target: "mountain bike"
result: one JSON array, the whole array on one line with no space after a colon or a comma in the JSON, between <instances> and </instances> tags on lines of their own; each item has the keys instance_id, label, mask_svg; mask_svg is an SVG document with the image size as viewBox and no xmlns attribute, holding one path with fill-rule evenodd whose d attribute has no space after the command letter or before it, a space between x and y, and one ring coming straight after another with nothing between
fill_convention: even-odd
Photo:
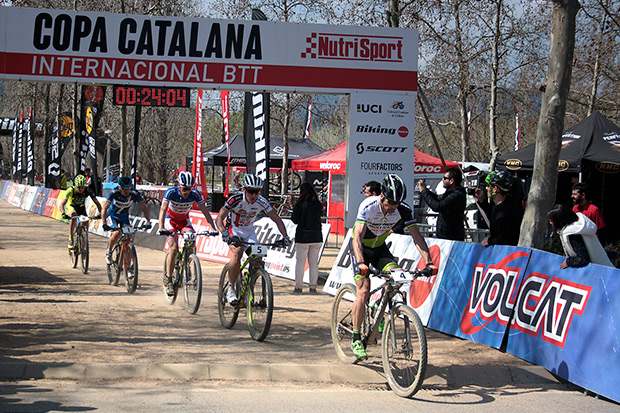
<instances>
[{"instance_id":1,"label":"mountain bike","mask_svg":"<svg viewBox=\"0 0 620 413\"><path fill-rule=\"evenodd\" d=\"M377 344L377 336L381 332L382 350L382 365L390 387L400 397L411 397L419 390L424 380L427 362L427 343L424 328L420 319L414 309L407 305L407 295L401 288L423 274L418 269L412 274L401 269L386 271L369 270L369 276L381 278L385 282L370 291L369 299L365 304L365 313L360 331L364 345ZM331 319L331 336L338 358L345 363L357 363L357 358L352 354L351 345L353 334L352 306L356 293L356 286L352 284L343 284L338 290L333 303Z\"/></svg>"},{"instance_id":2,"label":"mountain bike","mask_svg":"<svg viewBox=\"0 0 620 413\"><path fill-rule=\"evenodd\" d=\"M183 285L185 303L187 311L191 314L195 314L198 310L200 305L202 293L202 274L200 262L195 252L196 236L215 236L219 235L219 231L197 233L190 231L183 232L162 230L159 234L168 236L173 235L181 235L183 238L183 246L177 253L174 266L174 272L172 278L174 294L170 296L166 293L166 288L164 285L164 294L169 304L173 306L177 297L178 289ZM167 268L166 263L170 252L168 251L165 256L163 275L167 281Z\"/></svg>"},{"instance_id":3,"label":"mountain bike","mask_svg":"<svg viewBox=\"0 0 620 413\"><path fill-rule=\"evenodd\" d=\"M118 286L121 270L124 274L127 292L131 294L135 292L138 284L138 264L136 251L132 239L136 229L147 229L151 227L147 224L138 226L124 225L112 228L111 231L121 231L122 235L112 248L112 263L107 265L107 272L109 283L114 286Z\"/></svg>"},{"instance_id":4,"label":"mountain bike","mask_svg":"<svg viewBox=\"0 0 620 413\"><path fill-rule=\"evenodd\" d=\"M68 249L69 255L73 268L76 268L79 260L81 263L81 269L83 274L87 274L89 267L89 255L88 232L88 224L91 219L100 219L100 216L91 217L80 215L69 218L76 221L76 225L72 234L73 244L73 248Z\"/></svg>"},{"instance_id":5,"label":"mountain bike","mask_svg":"<svg viewBox=\"0 0 620 413\"><path fill-rule=\"evenodd\" d=\"M273 314L273 288L269 273L264 269L262 258L267 255L268 247L281 248L286 246L285 240L279 240L271 244L264 244L252 243L239 240L231 244L247 247L246 251L247 257L240 267L240 273L235 285L238 297L236 305L231 305L226 298L226 291L229 284L228 274L229 264L225 265L220 276L218 292L218 309L220 321L224 327L229 329L233 328L237 320L240 308L247 307L247 319L249 332L254 340L263 342L269 331Z\"/></svg>"}]
</instances>

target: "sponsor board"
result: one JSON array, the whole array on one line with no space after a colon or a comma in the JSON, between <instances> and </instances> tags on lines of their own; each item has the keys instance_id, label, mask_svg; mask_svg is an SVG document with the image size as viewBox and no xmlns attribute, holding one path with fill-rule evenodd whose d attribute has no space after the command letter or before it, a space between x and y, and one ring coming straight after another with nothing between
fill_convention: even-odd
<instances>
[{"instance_id":1,"label":"sponsor board","mask_svg":"<svg viewBox=\"0 0 620 413\"><path fill-rule=\"evenodd\" d=\"M541 366L566 380L616 401L620 401L620 355L617 348L620 338L619 320L617 316L620 305L620 278L618 269L591 264L581 268L559 269L564 257L537 250L533 250L521 284L510 328L506 351L518 357Z\"/></svg>"},{"instance_id":2,"label":"sponsor board","mask_svg":"<svg viewBox=\"0 0 620 413\"><path fill-rule=\"evenodd\" d=\"M95 12L2 7L0 11L1 28L0 57L5 64L0 70L2 78L41 81L194 87L205 89L265 90L335 92L347 93L353 90L417 91L418 32L414 29L298 24L250 20L223 20L183 17L149 16Z\"/></svg>"},{"instance_id":3,"label":"sponsor board","mask_svg":"<svg viewBox=\"0 0 620 413\"><path fill-rule=\"evenodd\" d=\"M438 311L434 310L429 321L429 328L497 348L500 348L512 314L521 280L530 255L529 250L515 247L499 246L484 247L478 244L462 243L455 243L448 258L434 306Z\"/></svg>"}]
</instances>

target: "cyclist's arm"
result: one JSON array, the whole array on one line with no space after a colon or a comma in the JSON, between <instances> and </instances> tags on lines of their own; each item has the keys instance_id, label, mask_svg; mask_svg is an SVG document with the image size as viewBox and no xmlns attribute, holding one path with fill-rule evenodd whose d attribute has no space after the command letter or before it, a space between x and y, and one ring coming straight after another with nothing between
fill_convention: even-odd
<instances>
[{"instance_id":1,"label":"cyclist's arm","mask_svg":"<svg viewBox=\"0 0 620 413\"><path fill-rule=\"evenodd\" d=\"M288 234L285 226L282 220L277 214L274 209L271 209L270 211L265 214L274 221L283 237L288 237Z\"/></svg>"},{"instance_id":2,"label":"cyclist's arm","mask_svg":"<svg viewBox=\"0 0 620 413\"><path fill-rule=\"evenodd\" d=\"M103 203L101 211L102 217L102 222L105 223L106 223L107 216L109 207L110 206L110 202L111 201L107 200L103 202Z\"/></svg>"},{"instance_id":3,"label":"cyclist's arm","mask_svg":"<svg viewBox=\"0 0 620 413\"><path fill-rule=\"evenodd\" d=\"M68 198L64 198L66 199L62 199L60 203L59 208L63 214L64 212L65 214L65 207L68 201Z\"/></svg>"},{"instance_id":4,"label":"cyclist's arm","mask_svg":"<svg viewBox=\"0 0 620 413\"><path fill-rule=\"evenodd\" d=\"M354 230L353 239L352 243L354 256L357 263L364 263L363 248L363 241L365 233L367 228L366 224L359 221L355 222Z\"/></svg>"},{"instance_id":5,"label":"cyclist's arm","mask_svg":"<svg viewBox=\"0 0 620 413\"><path fill-rule=\"evenodd\" d=\"M229 213L229 210L224 205L220 210L216 219L216 226L218 231L222 232L226 232L226 228L224 224L224 220Z\"/></svg>"},{"instance_id":6,"label":"cyclist's arm","mask_svg":"<svg viewBox=\"0 0 620 413\"><path fill-rule=\"evenodd\" d=\"M424 238L420 233L416 225L412 225L408 227L409 232L414 240L414 242L423 259L425 260L426 264L433 264L430 254L428 246Z\"/></svg>"},{"instance_id":7,"label":"cyclist's arm","mask_svg":"<svg viewBox=\"0 0 620 413\"><path fill-rule=\"evenodd\" d=\"M198 207L201 211L205 217L211 228L215 230L216 226L207 207L205 203L200 203L202 204L198 204Z\"/></svg>"},{"instance_id":8,"label":"cyclist's arm","mask_svg":"<svg viewBox=\"0 0 620 413\"><path fill-rule=\"evenodd\" d=\"M97 207L100 215L102 212L102 206L95 195L92 195L91 198Z\"/></svg>"},{"instance_id":9,"label":"cyclist's arm","mask_svg":"<svg viewBox=\"0 0 620 413\"><path fill-rule=\"evenodd\" d=\"M146 206L145 202L142 200L143 201L139 202L139 205L144 215L148 222L150 222L150 215L147 207Z\"/></svg>"},{"instance_id":10,"label":"cyclist's arm","mask_svg":"<svg viewBox=\"0 0 620 413\"><path fill-rule=\"evenodd\" d=\"M159 220L159 229L161 230L165 229L164 227L165 219L165 215L169 205L169 201L164 199L162 202L159 213L158 222Z\"/></svg>"}]
</instances>

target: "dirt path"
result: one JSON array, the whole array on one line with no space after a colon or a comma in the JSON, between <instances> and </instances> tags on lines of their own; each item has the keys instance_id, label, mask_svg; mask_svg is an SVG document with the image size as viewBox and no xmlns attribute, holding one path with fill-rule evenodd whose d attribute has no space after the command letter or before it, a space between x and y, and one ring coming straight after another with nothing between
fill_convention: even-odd
<instances>
[{"instance_id":1,"label":"dirt path","mask_svg":"<svg viewBox=\"0 0 620 413\"><path fill-rule=\"evenodd\" d=\"M135 295L129 295L123 287L108 286L105 270L104 252L107 240L94 235L90 237L91 257L90 272L86 276L71 268L66 250L69 226L58 221L24 211L0 200L0 346L0 361L58 362L219 363L287 363L328 364L339 363L333 350L329 332L329 319L333 297L326 295L292 295L293 282L274 277L275 311L271 330L265 342L257 343L250 338L243 312L233 330L224 329L220 324L216 305L216 287L221 265L203 261L203 300L198 315L191 316L184 310L182 298L173 306L169 306L164 298L160 281L164 252L137 247L140 270L140 285ZM488 347L427 330L429 345L429 364L439 368L456 365L528 365L521 360ZM338 252L331 239L321 263L321 272L327 274ZM380 348L369 349L378 364L380 359Z\"/></svg>"}]
</instances>

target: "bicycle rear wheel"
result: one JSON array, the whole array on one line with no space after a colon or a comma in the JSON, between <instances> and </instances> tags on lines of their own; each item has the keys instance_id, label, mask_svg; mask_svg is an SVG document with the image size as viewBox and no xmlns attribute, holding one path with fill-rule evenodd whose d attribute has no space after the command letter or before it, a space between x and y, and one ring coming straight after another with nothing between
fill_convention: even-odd
<instances>
[{"instance_id":1,"label":"bicycle rear wheel","mask_svg":"<svg viewBox=\"0 0 620 413\"><path fill-rule=\"evenodd\" d=\"M185 296L185 302L187 311L191 314L195 314L198 310L200 305L202 292L202 275L200 262L196 254L189 254L185 263L185 274L183 274L183 281Z\"/></svg>"},{"instance_id":2,"label":"bicycle rear wheel","mask_svg":"<svg viewBox=\"0 0 620 413\"><path fill-rule=\"evenodd\" d=\"M88 232L85 230L80 232L78 238L79 252L81 260L81 265L82 273L85 274L88 272L89 266L89 251L88 236Z\"/></svg>"},{"instance_id":3,"label":"bicycle rear wheel","mask_svg":"<svg viewBox=\"0 0 620 413\"><path fill-rule=\"evenodd\" d=\"M226 291L229 285L228 276L228 264L225 264L221 273L218 289L218 311L221 324L226 328L231 329L235 324L237 320L239 312L239 307L231 305L226 298Z\"/></svg>"},{"instance_id":4,"label":"bicycle rear wheel","mask_svg":"<svg viewBox=\"0 0 620 413\"><path fill-rule=\"evenodd\" d=\"M176 300L178 292L178 283L174 282L174 280L178 279L178 274L175 265L173 268L173 273L172 277L174 294L169 296L167 293L166 285L163 286L164 295L170 305L174 304ZM170 252L166 252L165 261L164 259L163 277L167 277L167 262Z\"/></svg>"},{"instance_id":5,"label":"bicycle rear wheel","mask_svg":"<svg viewBox=\"0 0 620 413\"><path fill-rule=\"evenodd\" d=\"M343 363L350 364L356 363L358 360L352 352L351 345L353 334L352 308L356 295L356 287L352 284L343 284L337 292L332 306L331 323L331 334L332 340L337 356ZM367 329L365 319L364 319L361 332L365 338Z\"/></svg>"},{"instance_id":6,"label":"bicycle rear wheel","mask_svg":"<svg viewBox=\"0 0 620 413\"><path fill-rule=\"evenodd\" d=\"M135 246L130 242L126 244L124 260L123 267L125 278L125 283L128 293L133 294L137 288L138 282L138 265L137 256Z\"/></svg>"},{"instance_id":7,"label":"bicycle rear wheel","mask_svg":"<svg viewBox=\"0 0 620 413\"><path fill-rule=\"evenodd\" d=\"M399 397L411 397L419 390L424 380L427 361L427 343L423 326L416 312L409 306L401 305L391 310L390 315L392 321L386 320L382 343L382 354L383 368L390 387Z\"/></svg>"},{"instance_id":8,"label":"bicycle rear wheel","mask_svg":"<svg viewBox=\"0 0 620 413\"><path fill-rule=\"evenodd\" d=\"M107 266L107 272L109 283L112 285L117 286L119 281L120 275L120 266L119 266L121 258L121 249L119 244L116 244L113 249L112 254L112 263Z\"/></svg>"},{"instance_id":9,"label":"bicycle rear wheel","mask_svg":"<svg viewBox=\"0 0 620 413\"><path fill-rule=\"evenodd\" d=\"M266 337L269 331L273 314L273 289L270 275L263 268L257 268L254 272L249 288L249 292L247 298L247 310L248 328L252 338L258 341L263 341Z\"/></svg>"}]
</instances>

